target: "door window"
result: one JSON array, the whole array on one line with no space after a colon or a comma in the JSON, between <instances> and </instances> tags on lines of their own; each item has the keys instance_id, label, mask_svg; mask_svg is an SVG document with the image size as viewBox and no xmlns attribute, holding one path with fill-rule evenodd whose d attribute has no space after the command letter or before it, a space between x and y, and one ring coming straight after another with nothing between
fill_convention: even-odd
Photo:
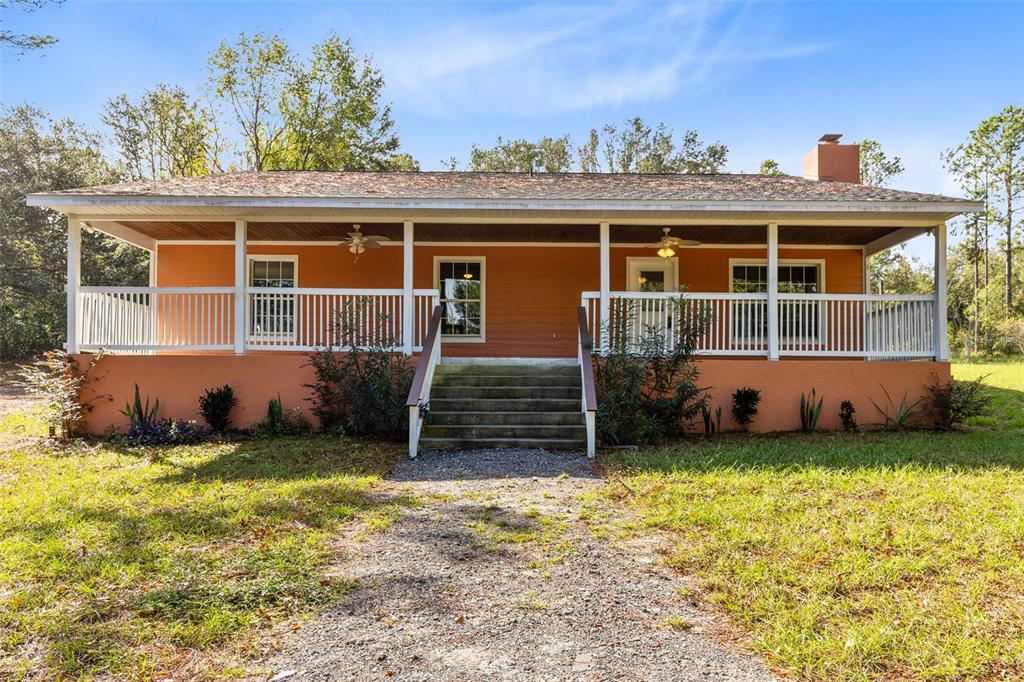
<instances>
[{"instance_id":1,"label":"door window","mask_svg":"<svg viewBox=\"0 0 1024 682\"><path fill-rule=\"evenodd\" d=\"M437 286L439 290L442 309L442 335L465 339L482 339L484 326L484 265L482 260L470 260L442 260L437 263Z\"/></svg>"},{"instance_id":2,"label":"door window","mask_svg":"<svg viewBox=\"0 0 1024 682\"><path fill-rule=\"evenodd\" d=\"M250 292L250 312L249 333L254 340L265 339L289 339L295 336L295 295L283 293L259 292ZM254 289L265 288L295 288L297 281L297 257L251 257L249 263L249 286Z\"/></svg>"}]
</instances>

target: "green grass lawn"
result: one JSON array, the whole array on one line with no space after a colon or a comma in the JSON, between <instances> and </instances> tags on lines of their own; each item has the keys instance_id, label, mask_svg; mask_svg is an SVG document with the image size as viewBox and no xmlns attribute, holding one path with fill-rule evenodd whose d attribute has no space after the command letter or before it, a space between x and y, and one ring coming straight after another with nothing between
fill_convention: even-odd
<instances>
[{"instance_id":1,"label":"green grass lawn","mask_svg":"<svg viewBox=\"0 0 1024 682\"><path fill-rule=\"evenodd\" d=\"M352 585L330 575L339 530L371 531L386 524L408 500L384 500L374 494L373 484L399 451L392 447L327 438L267 440L129 453L104 445L61 452L48 450L26 436L40 432L40 423L15 412L0 419L0 677L158 679L174 674L182 678L225 677L243 673L237 662L247 657L269 625L303 614L345 593Z\"/></svg>"},{"instance_id":2,"label":"green grass lawn","mask_svg":"<svg viewBox=\"0 0 1024 682\"><path fill-rule=\"evenodd\" d=\"M750 641L773 665L798 678L819 680L966 679L1024 679L1024 364L955 365L954 372L961 379L986 374L995 394L993 415L958 433L937 433L728 436L617 456L611 475L622 480L609 482L604 495L639 512L635 525L667 531L670 564L696 577L706 598L719 605L748 632Z\"/></svg>"}]
</instances>

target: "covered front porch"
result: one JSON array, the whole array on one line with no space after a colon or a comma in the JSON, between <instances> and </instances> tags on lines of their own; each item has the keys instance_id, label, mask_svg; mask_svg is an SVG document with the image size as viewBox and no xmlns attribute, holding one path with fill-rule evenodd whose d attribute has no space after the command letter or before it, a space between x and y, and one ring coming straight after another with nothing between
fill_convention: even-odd
<instances>
[{"instance_id":1,"label":"covered front porch","mask_svg":"<svg viewBox=\"0 0 1024 682\"><path fill-rule=\"evenodd\" d=\"M640 347L654 335L670 350L682 317L701 315L707 327L698 344L699 355L776 359L784 358L947 359L945 327L945 224L918 220L829 224L823 221L716 223L706 218L555 223L439 220L342 222L302 215L269 215L228 221L221 215L166 219L128 216L92 218L71 215L68 230L68 350L140 354L306 352L328 347L385 347L411 355L422 352L432 311L441 306L440 339L446 357L576 358L578 342L577 309L582 305L596 348ZM151 251L150 287L83 287L80 283L79 256L83 224L108 233ZM868 294L867 256L927 231L935 242L935 294L920 296ZM365 234L381 235L381 246L353 255L343 241L357 223ZM658 255L656 245L666 229L689 244Z\"/></svg>"}]
</instances>

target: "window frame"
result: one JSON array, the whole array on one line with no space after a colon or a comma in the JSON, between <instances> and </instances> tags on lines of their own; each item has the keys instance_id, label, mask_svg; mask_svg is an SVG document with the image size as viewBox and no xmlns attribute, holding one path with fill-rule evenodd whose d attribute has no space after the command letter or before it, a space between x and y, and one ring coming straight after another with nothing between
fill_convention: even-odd
<instances>
[{"instance_id":1,"label":"window frame","mask_svg":"<svg viewBox=\"0 0 1024 682\"><path fill-rule=\"evenodd\" d=\"M486 343L486 301L487 277L485 256L434 255L433 263L432 288L436 287L439 291L439 300L442 306L445 299L444 293L440 288L439 276L441 262L480 263L480 335L456 335L442 334L441 336L445 343Z\"/></svg>"},{"instance_id":2,"label":"window frame","mask_svg":"<svg viewBox=\"0 0 1024 682\"><path fill-rule=\"evenodd\" d=\"M808 266L813 265L818 267L819 281L819 290L817 294L826 294L826 259L779 259L778 267L793 266ZM792 336L785 334L780 323L779 336L780 340L790 344L797 343L818 343L825 333L825 321L823 315L817 314L816 335L812 337L808 336ZM729 258L729 293L736 293L734 287L734 269L738 266L763 266L767 268L768 262L767 258L762 259L752 258ZM738 340L734 336L734 341Z\"/></svg>"},{"instance_id":3,"label":"window frame","mask_svg":"<svg viewBox=\"0 0 1024 682\"><path fill-rule=\"evenodd\" d=\"M299 287L299 256L295 254L246 254L247 258L246 296L247 338L250 342L283 341L295 341L297 337L297 331L299 327L299 312L296 297L292 296L293 301L292 328L289 332L264 332L256 333L252 328L254 321L251 308L252 299L248 294L252 290L272 287L258 287L253 284L255 262L292 262L293 268L294 289Z\"/></svg>"},{"instance_id":4,"label":"window frame","mask_svg":"<svg viewBox=\"0 0 1024 682\"><path fill-rule=\"evenodd\" d=\"M665 294L679 294L679 264L678 257L674 256L667 259L659 256L651 257L644 257L626 256L626 291L640 292L635 287L635 279L632 274L635 266L638 270L648 266L661 266L657 268L653 267L649 269L668 269L668 279L665 283Z\"/></svg>"}]
</instances>

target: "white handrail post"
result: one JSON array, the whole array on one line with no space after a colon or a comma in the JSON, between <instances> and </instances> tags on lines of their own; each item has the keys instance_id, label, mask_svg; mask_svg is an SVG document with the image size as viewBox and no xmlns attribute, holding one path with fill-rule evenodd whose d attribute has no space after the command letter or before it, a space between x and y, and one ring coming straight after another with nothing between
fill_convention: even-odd
<instances>
[{"instance_id":1,"label":"white handrail post","mask_svg":"<svg viewBox=\"0 0 1024 682\"><path fill-rule=\"evenodd\" d=\"M934 263L934 304L936 308L933 318L935 326L934 330L935 360L944 362L949 360L947 320L947 227L944 221L933 229L935 250Z\"/></svg>"},{"instance_id":2,"label":"white handrail post","mask_svg":"<svg viewBox=\"0 0 1024 682\"><path fill-rule=\"evenodd\" d=\"M67 219L67 242L66 329L67 338L66 349L67 354L77 354L80 350L80 317L81 257L81 222L75 215L69 215Z\"/></svg>"},{"instance_id":3,"label":"white handrail post","mask_svg":"<svg viewBox=\"0 0 1024 682\"><path fill-rule=\"evenodd\" d=\"M415 323L413 267L414 263L414 224L410 220L403 223L403 318L402 322L404 354L412 355L414 345Z\"/></svg>"},{"instance_id":4,"label":"white handrail post","mask_svg":"<svg viewBox=\"0 0 1024 682\"><path fill-rule=\"evenodd\" d=\"M778 275L778 226L775 222L767 225L767 312L768 334L768 360L779 360L779 316Z\"/></svg>"},{"instance_id":5,"label":"white handrail post","mask_svg":"<svg viewBox=\"0 0 1024 682\"><path fill-rule=\"evenodd\" d=\"M609 347L610 318L610 224L605 222L600 224L599 233L600 246L599 250L600 266L600 328L600 347L603 351Z\"/></svg>"},{"instance_id":6,"label":"white handrail post","mask_svg":"<svg viewBox=\"0 0 1024 682\"><path fill-rule=\"evenodd\" d=\"M247 312L247 278L248 274L247 259L247 220L235 220L234 279L234 355L244 355L246 346Z\"/></svg>"}]
</instances>

